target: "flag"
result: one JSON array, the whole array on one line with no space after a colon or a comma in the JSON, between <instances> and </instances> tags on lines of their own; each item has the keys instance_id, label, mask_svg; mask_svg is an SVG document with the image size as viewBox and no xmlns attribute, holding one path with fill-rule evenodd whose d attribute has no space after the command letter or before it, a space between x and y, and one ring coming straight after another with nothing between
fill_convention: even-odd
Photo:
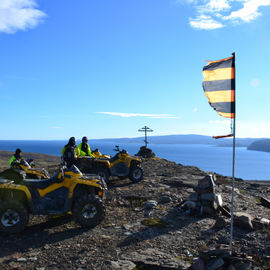
<instances>
[{"instance_id":1,"label":"flag","mask_svg":"<svg viewBox=\"0 0 270 270\"><path fill-rule=\"evenodd\" d=\"M203 86L204 92L208 99L209 103L218 114L224 117L229 118L235 118L235 61L234 56L232 57L216 61L210 61L207 65L203 67L203 77L204 75Z\"/></svg>"}]
</instances>

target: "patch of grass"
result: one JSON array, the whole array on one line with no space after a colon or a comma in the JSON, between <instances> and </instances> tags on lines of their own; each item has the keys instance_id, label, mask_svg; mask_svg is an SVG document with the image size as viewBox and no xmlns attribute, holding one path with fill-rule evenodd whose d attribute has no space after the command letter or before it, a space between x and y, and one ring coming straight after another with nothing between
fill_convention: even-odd
<instances>
[{"instance_id":1,"label":"patch of grass","mask_svg":"<svg viewBox=\"0 0 270 270\"><path fill-rule=\"evenodd\" d=\"M160 218L147 218L143 220L142 219L141 223L146 226L151 227L155 227L153 226L160 228L164 228L169 224Z\"/></svg>"}]
</instances>

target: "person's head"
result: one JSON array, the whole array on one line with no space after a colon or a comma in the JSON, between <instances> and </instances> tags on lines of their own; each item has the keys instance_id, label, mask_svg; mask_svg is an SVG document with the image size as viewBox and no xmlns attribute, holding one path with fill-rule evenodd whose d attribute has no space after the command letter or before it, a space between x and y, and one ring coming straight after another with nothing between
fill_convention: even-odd
<instances>
[{"instance_id":1,"label":"person's head","mask_svg":"<svg viewBox=\"0 0 270 270\"><path fill-rule=\"evenodd\" d=\"M74 146L76 145L76 141L75 137L71 137L69 140L68 144Z\"/></svg>"},{"instance_id":2,"label":"person's head","mask_svg":"<svg viewBox=\"0 0 270 270\"><path fill-rule=\"evenodd\" d=\"M84 143L87 143L88 141L88 139L85 135L82 139L83 144Z\"/></svg>"},{"instance_id":3,"label":"person's head","mask_svg":"<svg viewBox=\"0 0 270 270\"><path fill-rule=\"evenodd\" d=\"M22 152L20 148L17 148L15 152L15 155L20 157Z\"/></svg>"}]
</instances>

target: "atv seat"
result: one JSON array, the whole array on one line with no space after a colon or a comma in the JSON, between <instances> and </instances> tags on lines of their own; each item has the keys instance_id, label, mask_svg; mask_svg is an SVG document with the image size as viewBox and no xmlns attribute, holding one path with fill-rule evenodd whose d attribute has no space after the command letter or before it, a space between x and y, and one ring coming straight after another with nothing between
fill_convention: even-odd
<instances>
[{"instance_id":1,"label":"atv seat","mask_svg":"<svg viewBox=\"0 0 270 270\"><path fill-rule=\"evenodd\" d=\"M31 179L25 179L21 182L24 184L29 187L34 188L44 189L53 184L59 181L56 174L52 177L48 179L43 180Z\"/></svg>"}]
</instances>

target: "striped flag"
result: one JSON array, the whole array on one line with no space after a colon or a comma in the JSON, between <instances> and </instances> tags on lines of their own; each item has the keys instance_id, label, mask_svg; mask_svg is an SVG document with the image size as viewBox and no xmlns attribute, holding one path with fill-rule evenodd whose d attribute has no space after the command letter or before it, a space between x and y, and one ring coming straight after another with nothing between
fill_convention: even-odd
<instances>
[{"instance_id":1,"label":"striped flag","mask_svg":"<svg viewBox=\"0 0 270 270\"><path fill-rule=\"evenodd\" d=\"M210 104L217 112L220 115L227 118L235 118L235 60L233 55L232 57L216 61L210 61L207 65L203 67L203 74L204 78L203 85L204 92L208 99Z\"/></svg>"}]
</instances>

